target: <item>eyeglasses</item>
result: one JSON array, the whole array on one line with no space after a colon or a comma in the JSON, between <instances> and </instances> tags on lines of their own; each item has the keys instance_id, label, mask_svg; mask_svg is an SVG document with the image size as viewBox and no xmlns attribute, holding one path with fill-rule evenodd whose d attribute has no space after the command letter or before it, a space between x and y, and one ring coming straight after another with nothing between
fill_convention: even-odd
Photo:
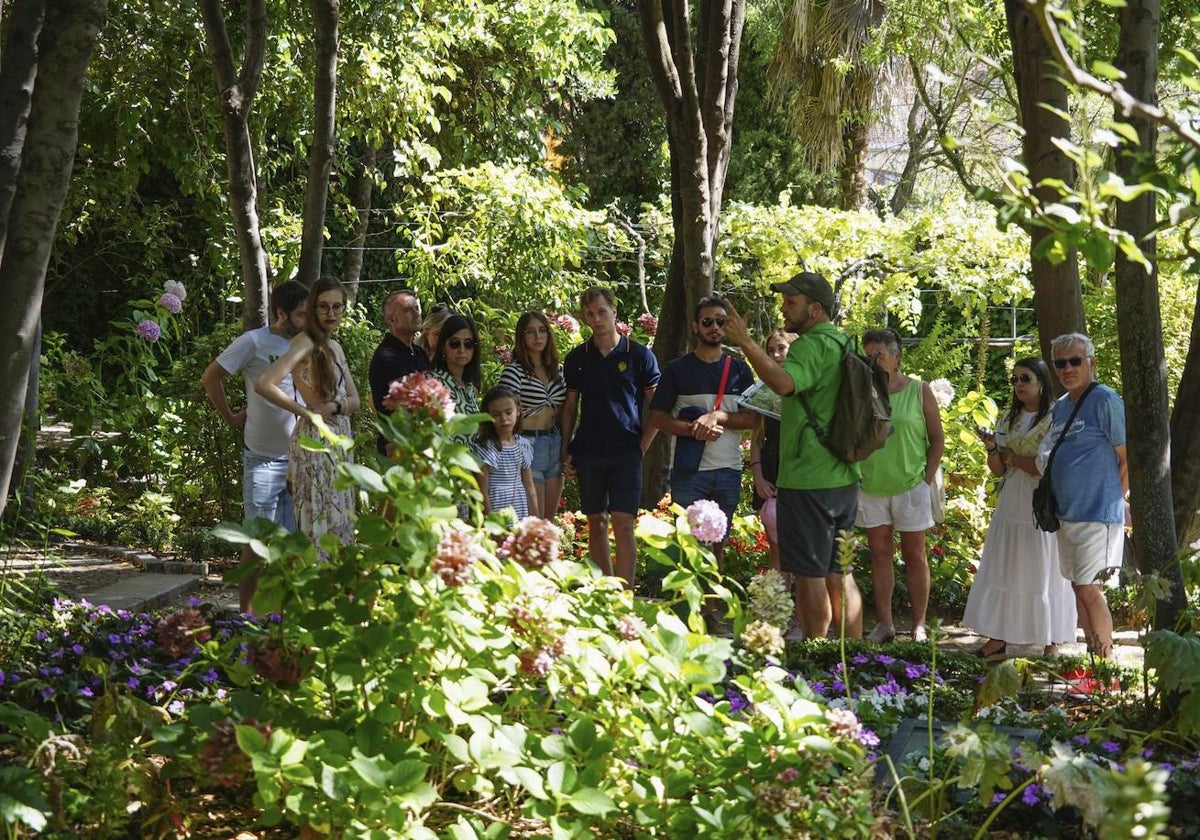
<instances>
[{"instance_id":1,"label":"eyeglasses","mask_svg":"<svg viewBox=\"0 0 1200 840\"><path fill-rule=\"evenodd\" d=\"M706 328L712 327L714 324L718 327L723 328L726 322L725 318L708 317L700 319L700 323L701 327Z\"/></svg>"},{"instance_id":2,"label":"eyeglasses","mask_svg":"<svg viewBox=\"0 0 1200 840\"><path fill-rule=\"evenodd\" d=\"M332 304L322 303L324 302L316 304L315 310L323 314L340 314L344 312L345 308L345 304L341 303Z\"/></svg>"},{"instance_id":3,"label":"eyeglasses","mask_svg":"<svg viewBox=\"0 0 1200 840\"><path fill-rule=\"evenodd\" d=\"M1056 369L1064 369L1069 365L1072 367L1079 367L1090 357L1074 356L1068 358L1054 359L1053 364Z\"/></svg>"},{"instance_id":4,"label":"eyeglasses","mask_svg":"<svg viewBox=\"0 0 1200 840\"><path fill-rule=\"evenodd\" d=\"M545 327L541 328L531 328L524 330L524 335L532 337L545 336L549 334L549 331Z\"/></svg>"},{"instance_id":5,"label":"eyeglasses","mask_svg":"<svg viewBox=\"0 0 1200 840\"><path fill-rule=\"evenodd\" d=\"M463 349L474 350L478 343L473 339L464 339L452 338L447 341L447 345L452 349L457 350Z\"/></svg>"},{"instance_id":6,"label":"eyeglasses","mask_svg":"<svg viewBox=\"0 0 1200 840\"><path fill-rule=\"evenodd\" d=\"M1027 384L1033 381L1034 377L1029 374L1018 374L1011 376L1010 380L1011 384L1015 385L1019 383Z\"/></svg>"}]
</instances>

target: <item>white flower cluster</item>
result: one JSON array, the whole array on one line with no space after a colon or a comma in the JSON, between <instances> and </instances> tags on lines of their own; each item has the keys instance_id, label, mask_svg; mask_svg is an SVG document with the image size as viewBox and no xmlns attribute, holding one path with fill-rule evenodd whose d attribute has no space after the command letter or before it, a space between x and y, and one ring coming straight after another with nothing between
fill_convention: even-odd
<instances>
[{"instance_id":1,"label":"white flower cluster","mask_svg":"<svg viewBox=\"0 0 1200 840\"><path fill-rule=\"evenodd\" d=\"M955 396L956 391L950 382L944 378L939 378L930 382L929 386L939 407L946 408L951 404Z\"/></svg>"},{"instance_id":2,"label":"white flower cluster","mask_svg":"<svg viewBox=\"0 0 1200 840\"><path fill-rule=\"evenodd\" d=\"M773 625L783 630L787 628L794 612L794 603L782 576L777 570L768 569L753 578L746 587L749 598L749 611L754 619Z\"/></svg>"}]
</instances>

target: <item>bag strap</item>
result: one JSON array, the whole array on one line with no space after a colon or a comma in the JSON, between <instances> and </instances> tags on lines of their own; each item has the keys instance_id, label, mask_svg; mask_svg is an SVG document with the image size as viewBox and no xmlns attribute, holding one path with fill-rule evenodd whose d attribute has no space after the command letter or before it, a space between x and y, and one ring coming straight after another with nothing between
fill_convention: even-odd
<instances>
[{"instance_id":1,"label":"bag strap","mask_svg":"<svg viewBox=\"0 0 1200 840\"><path fill-rule=\"evenodd\" d=\"M800 391L796 391L795 395L799 398L801 405L805 412L810 426L816 435L820 443L828 448L829 444L828 432L820 423L806 396ZM845 343L840 342L833 334L822 332L817 334L828 338L838 345L841 350L840 364L842 360L852 349L855 340L845 336Z\"/></svg>"},{"instance_id":2,"label":"bag strap","mask_svg":"<svg viewBox=\"0 0 1200 840\"><path fill-rule=\"evenodd\" d=\"M1085 399L1099 383L1097 382L1092 382L1081 396L1075 405L1063 429L1051 450L1047 460L1045 472L1043 474L1044 477L1049 477L1054 457L1063 441Z\"/></svg>"},{"instance_id":3,"label":"bag strap","mask_svg":"<svg viewBox=\"0 0 1200 840\"><path fill-rule=\"evenodd\" d=\"M727 383L732 361L732 357L726 354L725 362L718 386L718 392L715 401L713 411L719 410L722 403Z\"/></svg>"}]
</instances>

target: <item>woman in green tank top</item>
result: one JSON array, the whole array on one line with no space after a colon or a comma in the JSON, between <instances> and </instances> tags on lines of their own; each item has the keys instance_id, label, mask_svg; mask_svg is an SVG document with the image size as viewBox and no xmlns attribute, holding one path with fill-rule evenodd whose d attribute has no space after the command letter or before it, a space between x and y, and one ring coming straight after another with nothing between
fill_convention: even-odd
<instances>
[{"instance_id":1,"label":"woman in green tank top","mask_svg":"<svg viewBox=\"0 0 1200 840\"><path fill-rule=\"evenodd\" d=\"M912 609L912 640L923 642L931 579L926 553L926 532L933 524L931 490L944 448L944 434L937 402L928 384L900 372L901 346L898 334L890 328L866 331L861 341L866 356L877 356L880 367L888 372L893 429L886 445L861 464L862 479L857 525L866 529L870 554L876 625L869 638L876 642L887 642L896 636L891 604L895 586L894 557L894 533L899 531L901 557Z\"/></svg>"}]
</instances>

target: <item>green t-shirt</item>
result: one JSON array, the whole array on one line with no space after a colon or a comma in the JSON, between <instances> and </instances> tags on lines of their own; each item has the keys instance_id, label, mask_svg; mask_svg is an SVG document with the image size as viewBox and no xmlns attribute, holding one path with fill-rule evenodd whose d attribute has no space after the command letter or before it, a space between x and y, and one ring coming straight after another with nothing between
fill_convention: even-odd
<instances>
[{"instance_id":1,"label":"green t-shirt","mask_svg":"<svg viewBox=\"0 0 1200 840\"><path fill-rule=\"evenodd\" d=\"M831 322L823 322L809 329L792 343L782 366L792 379L795 392L782 398L779 487L801 490L828 489L844 487L860 481L858 466L842 463L819 441L796 394L803 392L819 421L827 427L833 411L842 376L840 363L843 347L849 339L841 335Z\"/></svg>"}]
</instances>

